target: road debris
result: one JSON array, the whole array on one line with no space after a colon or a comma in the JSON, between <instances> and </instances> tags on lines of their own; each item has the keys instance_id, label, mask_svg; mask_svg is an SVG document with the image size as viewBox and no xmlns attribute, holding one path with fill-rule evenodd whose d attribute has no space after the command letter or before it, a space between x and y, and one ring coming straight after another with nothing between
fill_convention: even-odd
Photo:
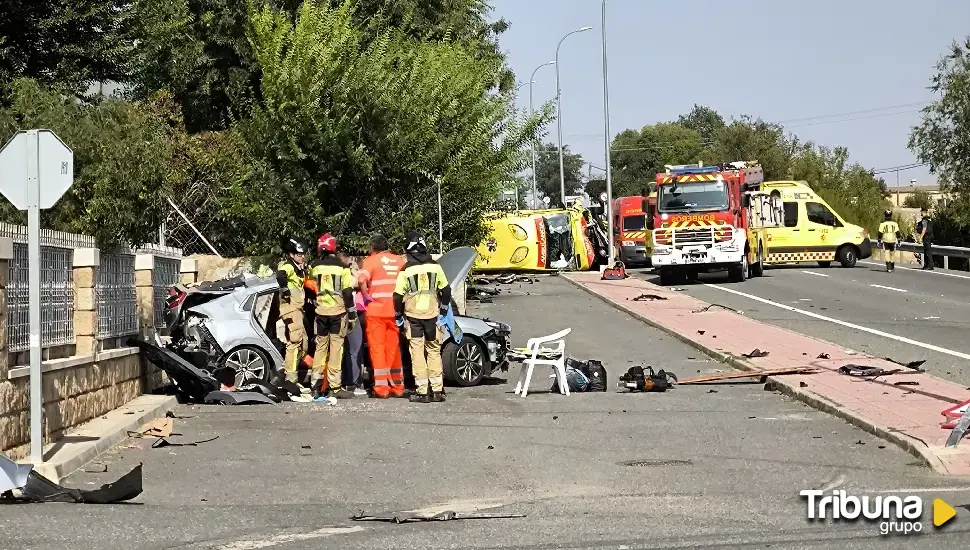
<instances>
[{"instance_id":1,"label":"road debris","mask_svg":"<svg viewBox=\"0 0 970 550\"><path fill-rule=\"evenodd\" d=\"M633 366L625 373L619 377L618 387L625 388L633 392L664 392L678 382L677 376L674 373L668 372L662 369L655 372L652 366Z\"/></svg>"},{"instance_id":2,"label":"road debris","mask_svg":"<svg viewBox=\"0 0 970 550\"><path fill-rule=\"evenodd\" d=\"M709 311L712 307L718 307L727 310L732 311L740 315L744 315L742 311L726 306L719 304L715 303L696 310L693 310L692 313L701 313Z\"/></svg>"},{"instance_id":3,"label":"road debris","mask_svg":"<svg viewBox=\"0 0 970 550\"><path fill-rule=\"evenodd\" d=\"M763 351L757 348L752 351L748 353L742 355L742 357L749 358L758 358L765 357L769 355L769 351Z\"/></svg>"},{"instance_id":4,"label":"road debris","mask_svg":"<svg viewBox=\"0 0 970 550\"><path fill-rule=\"evenodd\" d=\"M827 353L821 353L815 358L820 359L830 359L830 355Z\"/></svg>"},{"instance_id":5,"label":"road debris","mask_svg":"<svg viewBox=\"0 0 970 550\"><path fill-rule=\"evenodd\" d=\"M169 441L165 438L159 438L152 444L151 448L162 448L172 446L178 447L187 446L197 446L200 444L210 442L215 440L220 437L217 435L213 437L208 439L192 442L185 443L177 442L174 443Z\"/></svg>"},{"instance_id":6,"label":"road debris","mask_svg":"<svg viewBox=\"0 0 970 550\"><path fill-rule=\"evenodd\" d=\"M354 521L366 521L385 522L399 524L418 522L465 520L501 519L524 518L526 514L490 513L476 513L466 514L446 511L435 514L422 514L388 513L376 515L369 515L362 511L360 511L349 518Z\"/></svg>"},{"instance_id":7,"label":"road debris","mask_svg":"<svg viewBox=\"0 0 970 550\"><path fill-rule=\"evenodd\" d=\"M897 386L918 386L920 382L916 381L898 381L900 382L896 382L892 385Z\"/></svg>"},{"instance_id":8,"label":"road debris","mask_svg":"<svg viewBox=\"0 0 970 550\"><path fill-rule=\"evenodd\" d=\"M0 484L0 501L11 501L17 503L44 503L51 502L97 504L107 504L131 500L142 493L142 467L141 462L128 473L112 483L106 484L95 490L84 490L64 487L53 482L34 470L31 464L19 465L0 454L0 470L3 474Z\"/></svg>"},{"instance_id":9,"label":"road debris","mask_svg":"<svg viewBox=\"0 0 970 550\"><path fill-rule=\"evenodd\" d=\"M887 357L885 360L895 364L900 365L918 372L925 372L925 370L919 367L925 364L926 360L920 360L903 363Z\"/></svg>"},{"instance_id":10,"label":"road debris","mask_svg":"<svg viewBox=\"0 0 970 550\"><path fill-rule=\"evenodd\" d=\"M863 378L871 381L879 377L892 375L903 371L900 369L884 369L877 367L851 364L847 364L839 368L840 374Z\"/></svg>"},{"instance_id":11,"label":"road debris","mask_svg":"<svg viewBox=\"0 0 970 550\"><path fill-rule=\"evenodd\" d=\"M169 437L173 435L174 423L173 419L167 417L152 421L142 427L142 429L137 432L128 432L128 437L143 437L147 436L154 437Z\"/></svg>"},{"instance_id":12,"label":"road debris","mask_svg":"<svg viewBox=\"0 0 970 550\"><path fill-rule=\"evenodd\" d=\"M633 301L643 301L664 300L668 300L668 298L655 294L641 294L633 299Z\"/></svg>"},{"instance_id":13,"label":"road debris","mask_svg":"<svg viewBox=\"0 0 970 550\"><path fill-rule=\"evenodd\" d=\"M678 385L696 384L725 381L747 378L765 378L769 376L791 375L798 374L815 374L820 372L818 368L802 366L796 367L769 369L738 372L734 372L700 376L679 381Z\"/></svg>"}]
</instances>

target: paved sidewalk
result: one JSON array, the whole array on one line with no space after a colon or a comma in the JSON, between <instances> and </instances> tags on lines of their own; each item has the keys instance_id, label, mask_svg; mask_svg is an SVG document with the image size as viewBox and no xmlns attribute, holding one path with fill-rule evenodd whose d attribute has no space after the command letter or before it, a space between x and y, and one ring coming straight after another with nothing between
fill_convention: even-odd
<instances>
[{"instance_id":1,"label":"paved sidewalk","mask_svg":"<svg viewBox=\"0 0 970 550\"><path fill-rule=\"evenodd\" d=\"M824 369L820 374L771 377L777 386L785 392L815 407L838 416L900 446L924 460L937 472L950 475L970 475L970 442L965 441L956 449L945 449L944 444L950 431L939 428L943 421L941 411L970 398L970 392L963 386L925 374L896 374L873 381L865 381L838 373L838 368L849 363L893 369L902 367L893 363L847 350L834 344L763 323L716 306L699 312L708 305L685 294L631 277L623 281L602 281L598 273L569 273L565 278L604 300L710 354L721 357L725 362L742 369L766 369L804 365ZM738 357L757 348L770 353L767 357L754 359ZM643 293L660 295L668 300L633 301ZM918 386L894 386L900 381L917 381ZM824 352L830 359L817 359Z\"/></svg>"}]
</instances>

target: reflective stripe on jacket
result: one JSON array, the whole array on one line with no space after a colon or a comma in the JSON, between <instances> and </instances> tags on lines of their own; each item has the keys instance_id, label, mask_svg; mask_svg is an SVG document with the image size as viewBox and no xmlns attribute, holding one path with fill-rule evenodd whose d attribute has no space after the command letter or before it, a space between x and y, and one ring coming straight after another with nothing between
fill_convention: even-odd
<instances>
[{"instance_id":1,"label":"reflective stripe on jacket","mask_svg":"<svg viewBox=\"0 0 970 550\"><path fill-rule=\"evenodd\" d=\"M387 251L383 251L364 258L359 274L360 281L367 284L370 297L375 300L367 305L366 313L370 316L385 317L395 317L393 297L398 275L405 263L402 257Z\"/></svg>"},{"instance_id":2,"label":"reflective stripe on jacket","mask_svg":"<svg viewBox=\"0 0 970 550\"><path fill-rule=\"evenodd\" d=\"M317 288L316 311L317 315L334 316L340 315L353 308L353 298L350 292L353 287L353 276L350 268L338 262L321 262L313 266L309 274L316 282Z\"/></svg>"},{"instance_id":3,"label":"reflective stripe on jacket","mask_svg":"<svg viewBox=\"0 0 970 550\"><path fill-rule=\"evenodd\" d=\"M290 296L288 300L281 300L280 311L280 315L285 315L298 310L302 311L303 306L306 298L304 288L304 278L307 272L306 267L297 267L292 261L284 260L278 265L278 272L285 274L286 282L286 286L290 292Z\"/></svg>"},{"instance_id":4,"label":"reflective stripe on jacket","mask_svg":"<svg viewBox=\"0 0 970 550\"><path fill-rule=\"evenodd\" d=\"M429 319L436 318L439 314L439 303L438 292L448 286L447 278L439 263L427 263L408 266L398 274L394 293L403 296L405 315L417 319Z\"/></svg>"}]
</instances>

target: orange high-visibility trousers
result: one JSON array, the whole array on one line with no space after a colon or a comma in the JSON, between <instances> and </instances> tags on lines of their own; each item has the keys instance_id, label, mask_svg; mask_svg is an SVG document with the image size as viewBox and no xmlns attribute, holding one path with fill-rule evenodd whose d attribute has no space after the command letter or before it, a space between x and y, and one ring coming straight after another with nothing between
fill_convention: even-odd
<instances>
[{"instance_id":1,"label":"orange high-visibility trousers","mask_svg":"<svg viewBox=\"0 0 970 550\"><path fill-rule=\"evenodd\" d=\"M399 336L399 330L393 317L366 316L366 336L373 373L373 391L377 397L399 396L404 394L403 368L400 351Z\"/></svg>"}]
</instances>

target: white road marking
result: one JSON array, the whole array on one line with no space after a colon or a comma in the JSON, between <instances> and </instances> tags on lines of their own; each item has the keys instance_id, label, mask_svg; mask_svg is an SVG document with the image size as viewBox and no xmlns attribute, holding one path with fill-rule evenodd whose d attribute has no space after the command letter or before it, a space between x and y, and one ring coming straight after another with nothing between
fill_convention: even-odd
<instances>
[{"instance_id":1,"label":"white road marking","mask_svg":"<svg viewBox=\"0 0 970 550\"><path fill-rule=\"evenodd\" d=\"M804 315L813 318L829 322L889 339L960 358L970 360L970 354L957 351L878 330L800 309L764 298L714 284L705 284L705 286L740 296L752 300Z\"/></svg>"},{"instance_id":2,"label":"white road marking","mask_svg":"<svg viewBox=\"0 0 970 550\"><path fill-rule=\"evenodd\" d=\"M902 266L896 266L897 269L900 269L918 272L964 279L970 279L970 275L964 275L936 270L928 271L924 271L920 268L914 268ZM868 265L880 266L884 266L884 263L879 263L867 261L861 261L857 263L864 263Z\"/></svg>"},{"instance_id":3,"label":"white road marking","mask_svg":"<svg viewBox=\"0 0 970 550\"><path fill-rule=\"evenodd\" d=\"M802 273L818 276L823 277L829 277L829 275L821 273L806 270L802 270Z\"/></svg>"},{"instance_id":4,"label":"white road marking","mask_svg":"<svg viewBox=\"0 0 970 550\"><path fill-rule=\"evenodd\" d=\"M294 533L280 534L259 540L237 540L221 546L216 547L216 550L257 550L271 547L298 541L303 541L324 538L340 534L348 534L363 531L363 527L358 526L352 527L333 527L320 529L304 533Z\"/></svg>"},{"instance_id":5,"label":"white road marking","mask_svg":"<svg viewBox=\"0 0 970 550\"><path fill-rule=\"evenodd\" d=\"M908 290L892 287L875 284L871 284L870 286L872 287L901 292L908 292Z\"/></svg>"}]
</instances>

